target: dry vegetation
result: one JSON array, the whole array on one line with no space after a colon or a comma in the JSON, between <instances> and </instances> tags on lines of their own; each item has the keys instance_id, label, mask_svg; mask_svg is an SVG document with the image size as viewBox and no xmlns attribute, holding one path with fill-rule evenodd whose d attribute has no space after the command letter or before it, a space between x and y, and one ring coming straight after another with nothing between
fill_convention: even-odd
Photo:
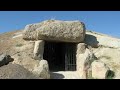
<instances>
[{"instance_id":1,"label":"dry vegetation","mask_svg":"<svg viewBox=\"0 0 120 90\"><path fill-rule=\"evenodd\" d=\"M9 32L2 34L0 34L0 54L3 53L8 52L12 49L11 48L15 46L15 44L20 42L20 39L12 39L12 38L16 32L19 32L17 31L12 31L14 32Z\"/></svg>"},{"instance_id":2,"label":"dry vegetation","mask_svg":"<svg viewBox=\"0 0 120 90\"><path fill-rule=\"evenodd\" d=\"M0 54L4 53L12 55L16 53L14 48L19 46L19 47L23 45L24 45L25 42L21 37L13 38L16 32L17 33L21 31L19 30L20 31L16 31L5 33L0 35Z\"/></svg>"}]
</instances>

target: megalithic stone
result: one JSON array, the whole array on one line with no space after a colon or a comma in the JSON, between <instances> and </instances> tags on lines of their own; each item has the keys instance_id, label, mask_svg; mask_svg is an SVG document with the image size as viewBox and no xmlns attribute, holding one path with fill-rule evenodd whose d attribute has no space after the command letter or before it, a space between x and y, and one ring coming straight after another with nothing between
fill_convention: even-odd
<instances>
[{"instance_id":1,"label":"megalithic stone","mask_svg":"<svg viewBox=\"0 0 120 90\"><path fill-rule=\"evenodd\" d=\"M34 50L33 55L34 53L34 59L37 60L43 60L44 47L44 41L43 40L39 40L35 42Z\"/></svg>"},{"instance_id":2,"label":"megalithic stone","mask_svg":"<svg viewBox=\"0 0 120 90\"><path fill-rule=\"evenodd\" d=\"M83 22L77 21L68 21L52 20L47 20L45 21L44 21L40 23L27 25L24 30L23 35L23 39L28 40L45 40L52 41L67 42L71 42L76 43L85 41L84 40L86 31L85 24Z\"/></svg>"}]
</instances>

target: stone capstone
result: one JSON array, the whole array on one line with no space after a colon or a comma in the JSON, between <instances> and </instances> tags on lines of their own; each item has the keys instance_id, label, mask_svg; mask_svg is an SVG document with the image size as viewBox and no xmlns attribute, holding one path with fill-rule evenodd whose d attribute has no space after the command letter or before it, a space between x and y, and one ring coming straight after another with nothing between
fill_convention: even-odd
<instances>
[{"instance_id":1,"label":"stone capstone","mask_svg":"<svg viewBox=\"0 0 120 90\"><path fill-rule=\"evenodd\" d=\"M85 37L85 31L86 33L85 24L83 22L77 21L68 21L52 20L46 20L48 21L44 21L40 23L27 25L24 30L23 35L23 39L28 40L47 40L52 41L67 42L72 42L76 43L79 42L83 42Z\"/></svg>"},{"instance_id":2,"label":"stone capstone","mask_svg":"<svg viewBox=\"0 0 120 90\"><path fill-rule=\"evenodd\" d=\"M29 71L20 65L16 64L7 64L9 65L5 65L1 67L0 68L0 79L41 79L39 77L33 74Z\"/></svg>"}]
</instances>

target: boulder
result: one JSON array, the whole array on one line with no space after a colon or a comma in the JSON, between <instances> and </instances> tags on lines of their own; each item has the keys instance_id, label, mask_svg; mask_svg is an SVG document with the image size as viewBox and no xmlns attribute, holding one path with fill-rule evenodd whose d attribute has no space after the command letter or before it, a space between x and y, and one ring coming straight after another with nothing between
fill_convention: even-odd
<instances>
[{"instance_id":1,"label":"boulder","mask_svg":"<svg viewBox=\"0 0 120 90\"><path fill-rule=\"evenodd\" d=\"M20 65L16 64L7 64L9 65L5 65L1 67L0 68L0 79L41 79L39 77L33 74L26 69Z\"/></svg>"},{"instance_id":2,"label":"boulder","mask_svg":"<svg viewBox=\"0 0 120 90\"><path fill-rule=\"evenodd\" d=\"M48 62L45 60L41 60L38 66L37 64L34 68L33 73L41 78L46 79L50 79L50 76Z\"/></svg>"},{"instance_id":3,"label":"boulder","mask_svg":"<svg viewBox=\"0 0 120 90\"><path fill-rule=\"evenodd\" d=\"M40 23L27 25L24 30L23 35L23 39L28 40L44 40L64 42L75 42L75 43L79 42L83 42L85 37L85 32L86 32L84 23L79 21L68 21L52 20L47 20L45 21L44 21Z\"/></svg>"},{"instance_id":4,"label":"boulder","mask_svg":"<svg viewBox=\"0 0 120 90\"><path fill-rule=\"evenodd\" d=\"M94 61L91 66L92 66L92 77L96 79L106 79L109 71L110 71L109 67L104 63L99 61Z\"/></svg>"},{"instance_id":5,"label":"boulder","mask_svg":"<svg viewBox=\"0 0 120 90\"><path fill-rule=\"evenodd\" d=\"M13 57L12 59L10 55L1 54L3 55L0 55L0 67L4 65L8 64L8 63L13 61Z\"/></svg>"}]
</instances>

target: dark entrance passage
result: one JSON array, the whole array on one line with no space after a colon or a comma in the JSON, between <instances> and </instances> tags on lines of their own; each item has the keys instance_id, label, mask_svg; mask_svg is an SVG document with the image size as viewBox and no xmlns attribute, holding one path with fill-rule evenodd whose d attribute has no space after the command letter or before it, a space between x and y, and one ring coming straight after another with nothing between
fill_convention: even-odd
<instances>
[{"instance_id":1,"label":"dark entrance passage","mask_svg":"<svg viewBox=\"0 0 120 90\"><path fill-rule=\"evenodd\" d=\"M46 41L45 44L44 49L44 53L43 58L48 61L49 65L50 71L75 71L76 69L76 44L70 43L65 43L51 42Z\"/></svg>"}]
</instances>

